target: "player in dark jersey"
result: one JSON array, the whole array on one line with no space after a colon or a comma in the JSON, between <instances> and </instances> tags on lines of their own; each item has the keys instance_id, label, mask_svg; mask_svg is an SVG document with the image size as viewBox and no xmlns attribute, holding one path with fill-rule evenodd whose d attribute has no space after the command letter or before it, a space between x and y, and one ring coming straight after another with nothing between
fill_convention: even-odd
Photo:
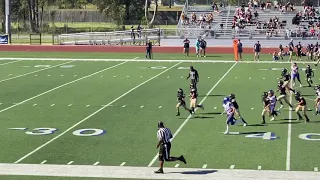
<instances>
[{"instance_id":1,"label":"player in dark jersey","mask_svg":"<svg viewBox=\"0 0 320 180\"><path fill-rule=\"evenodd\" d=\"M263 92L262 97L263 108L262 115L262 124L263 124L267 123L265 121L265 114L268 113L270 114L269 108L270 106L270 100L268 98L268 92Z\"/></svg>"},{"instance_id":2,"label":"player in dark jersey","mask_svg":"<svg viewBox=\"0 0 320 180\"><path fill-rule=\"evenodd\" d=\"M197 104L197 100L198 96L197 89L193 87L195 86L192 83L190 86L190 108L194 114L195 110L195 108L202 108L200 109L204 110L204 106L199 104Z\"/></svg>"},{"instance_id":3,"label":"player in dark jersey","mask_svg":"<svg viewBox=\"0 0 320 180\"><path fill-rule=\"evenodd\" d=\"M309 55L308 53L309 57L308 55L308 60L311 59L312 60L314 56L314 48L313 44L310 44L309 49Z\"/></svg>"},{"instance_id":4,"label":"player in dark jersey","mask_svg":"<svg viewBox=\"0 0 320 180\"><path fill-rule=\"evenodd\" d=\"M254 61L257 61L255 60L259 61L260 54L261 50L261 45L258 40L257 43L256 42L253 49L254 53Z\"/></svg>"},{"instance_id":5,"label":"player in dark jersey","mask_svg":"<svg viewBox=\"0 0 320 180\"><path fill-rule=\"evenodd\" d=\"M284 49L281 43L279 46L279 47L278 57L282 58L280 59L283 60Z\"/></svg>"},{"instance_id":6,"label":"player in dark jersey","mask_svg":"<svg viewBox=\"0 0 320 180\"><path fill-rule=\"evenodd\" d=\"M281 79L278 83L277 91L280 93L280 96L278 96L277 101L279 101L281 105L279 109L276 111L280 111L283 107L283 104L282 99L291 107L289 108L293 108L293 107L290 102L289 102L287 98L286 87L285 88L284 83Z\"/></svg>"},{"instance_id":7,"label":"player in dark jersey","mask_svg":"<svg viewBox=\"0 0 320 180\"><path fill-rule=\"evenodd\" d=\"M294 47L293 40L292 38L289 44L288 43L289 55L289 61L292 61L293 51L294 53Z\"/></svg>"},{"instance_id":8,"label":"player in dark jersey","mask_svg":"<svg viewBox=\"0 0 320 180\"><path fill-rule=\"evenodd\" d=\"M191 66L190 65L190 70L188 75L187 78L188 80L190 77L191 83L192 85L193 83L193 87L197 89L197 84L199 81L199 75L197 70L193 68L195 67Z\"/></svg>"},{"instance_id":9,"label":"player in dark jersey","mask_svg":"<svg viewBox=\"0 0 320 180\"><path fill-rule=\"evenodd\" d=\"M235 112L237 115L242 121L244 123L243 126L247 126L247 123L241 115L239 108L239 106L235 98L236 98L235 94L232 93L229 97L230 97L230 101L234 108L235 108Z\"/></svg>"},{"instance_id":10,"label":"player in dark jersey","mask_svg":"<svg viewBox=\"0 0 320 180\"><path fill-rule=\"evenodd\" d=\"M283 86L287 88L285 89L292 91L294 94L295 90L290 87L291 75L292 74L289 74L287 69L285 68L283 68L281 74L281 78L284 82Z\"/></svg>"},{"instance_id":11,"label":"player in dark jersey","mask_svg":"<svg viewBox=\"0 0 320 180\"><path fill-rule=\"evenodd\" d=\"M297 54L297 58L301 59L300 60L301 62L302 56L302 49L303 47L299 41L297 45L296 44Z\"/></svg>"},{"instance_id":12,"label":"player in dark jersey","mask_svg":"<svg viewBox=\"0 0 320 180\"><path fill-rule=\"evenodd\" d=\"M176 106L177 112L176 116L180 116L180 109L179 111L180 106L183 106L185 110L189 111L190 114L192 114L192 110L188 109L185 102L185 95L182 89L180 88L179 87L177 94L177 100L178 102Z\"/></svg>"},{"instance_id":13,"label":"player in dark jersey","mask_svg":"<svg viewBox=\"0 0 320 180\"><path fill-rule=\"evenodd\" d=\"M314 77L314 73L310 66L311 65L307 65L306 70L305 68L306 79L309 85L310 88L311 86L311 85L313 82L311 78Z\"/></svg>"},{"instance_id":14,"label":"player in dark jersey","mask_svg":"<svg viewBox=\"0 0 320 180\"><path fill-rule=\"evenodd\" d=\"M307 105L306 100L302 97L300 92L296 92L295 97L296 95L296 100L298 101L297 105L296 110L295 110L299 118L298 120L302 120L303 119L300 113L299 114L300 109L303 113L303 114L306 119L305 123L306 122L309 122L310 121L308 117L306 112L307 110Z\"/></svg>"},{"instance_id":15,"label":"player in dark jersey","mask_svg":"<svg viewBox=\"0 0 320 180\"><path fill-rule=\"evenodd\" d=\"M184 51L184 56L187 57L189 57L189 50L190 46L190 42L187 38L183 41L184 45L184 49L183 53Z\"/></svg>"}]
</instances>

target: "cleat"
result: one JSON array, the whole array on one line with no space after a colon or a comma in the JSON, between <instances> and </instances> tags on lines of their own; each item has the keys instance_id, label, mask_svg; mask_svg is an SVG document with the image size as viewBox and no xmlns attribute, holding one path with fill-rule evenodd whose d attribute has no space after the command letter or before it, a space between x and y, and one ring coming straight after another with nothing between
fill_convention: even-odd
<instances>
[{"instance_id":1,"label":"cleat","mask_svg":"<svg viewBox=\"0 0 320 180\"><path fill-rule=\"evenodd\" d=\"M264 121L260 124L266 124L266 122Z\"/></svg>"},{"instance_id":2,"label":"cleat","mask_svg":"<svg viewBox=\"0 0 320 180\"><path fill-rule=\"evenodd\" d=\"M160 170L154 171L154 173L159 174L163 174L163 172L164 174L163 169L158 169Z\"/></svg>"},{"instance_id":3,"label":"cleat","mask_svg":"<svg viewBox=\"0 0 320 180\"><path fill-rule=\"evenodd\" d=\"M300 84L300 87L302 87L302 84Z\"/></svg>"},{"instance_id":4,"label":"cleat","mask_svg":"<svg viewBox=\"0 0 320 180\"><path fill-rule=\"evenodd\" d=\"M270 121L274 121L275 119L273 116Z\"/></svg>"},{"instance_id":5,"label":"cleat","mask_svg":"<svg viewBox=\"0 0 320 180\"><path fill-rule=\"evenodd\" d=\"M179 158L179 160L185 164L187 164L187 163L183 155L182 154Z\"/></svg>"},{"instance_id":6,"label":"cleat","mask_svg":"<svg viewBox=\"0 0 320 180\"><path fill-rule=\"evenodd\" d=\"M180 113L177 113L176 116L180 116Z\"/></svg>"},{"instance_id":7,"label":"cleat","mask_svg":"<svg viewBox=\"0 0 320 180\"><path fill-rule=\"evenodd\" d=\"M194 112L191 110L189 110L189 113L192 115Z\"/></svg>"},{"instance_id":8,"label":"cleat","mask_svg":"<svg viewBox=\"0 0 320 180\"><path fill-rule=\"evenodd\" d=\"M245 127L248 125L246 123L242 125Z\"/></svg>"}]
</instances>

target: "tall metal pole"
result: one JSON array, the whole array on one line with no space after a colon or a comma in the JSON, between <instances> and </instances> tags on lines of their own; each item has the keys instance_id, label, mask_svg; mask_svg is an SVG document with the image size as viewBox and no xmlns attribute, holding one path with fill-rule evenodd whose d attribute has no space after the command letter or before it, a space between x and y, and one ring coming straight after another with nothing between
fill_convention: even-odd
<instances>
[{"instance_id":1,"label":"tall metal pole","mask_svg":"<svg viewBox=\"0 0 320 180\"><path fill-rule=\"evenodd\" d=\"M6 28L6 35L7 33L10 37L11 31L11 21L10 17L11 5L11 0L5 0L5 14L6 20L5 24Z\"/></svg>"}]
</instances>

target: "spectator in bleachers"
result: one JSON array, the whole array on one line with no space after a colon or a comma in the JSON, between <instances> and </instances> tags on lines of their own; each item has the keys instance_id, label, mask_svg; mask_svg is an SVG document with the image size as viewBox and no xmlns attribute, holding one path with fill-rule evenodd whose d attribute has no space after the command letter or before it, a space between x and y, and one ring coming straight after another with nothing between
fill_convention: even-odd
<instances>
[{"instance_id":1,"label":"spectator in bleachers","mask_svg":"<svg viewBox=\"0 0 320 180\"><path fill-rule=\"evenodd\" d=\"M191 16L191 22L195 23L197 19L197 17L195 13L193 12Z\"/></svg>"}]
</instances>

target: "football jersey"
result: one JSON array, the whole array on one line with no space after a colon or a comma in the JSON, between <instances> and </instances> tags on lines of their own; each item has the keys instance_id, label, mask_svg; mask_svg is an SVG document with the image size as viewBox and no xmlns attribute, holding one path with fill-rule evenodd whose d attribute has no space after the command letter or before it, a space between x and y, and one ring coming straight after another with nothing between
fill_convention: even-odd
<instances>
[{"instance_id":1,"label":"football jersey","mask_svg":"<svg viewBox=\"0 0 320 180\"><path fill-rule=\"evenodd\" d=\"M225 112L228 114L226 115L231 115L233 112L232 106L233 107L231 103L229 102L223 105L223 106L225 110Z\"/></svg>"},{"instance_id":2,"label":"football jersey","mask_svg":"<svg viewBox=\"0 0 320 180\"><path fill-rule=\"evenodd\" d=\"M277 100L276 96L274 95L275 96L268 97L269 101L270 101L270 105L274 105L273 106L276 104Z\"/></svg>"},{"instance_id":3,"label":"football jersey","mask_svg":"<svg viewBox=\"0 0 320 180\"><path fill-rule=\"evenodd\" d=\"M294 74L294 75L299 73L298 70L299 70L297 66L293 66L292 69L292 74Z\"/></svg>"}]
</instances>

